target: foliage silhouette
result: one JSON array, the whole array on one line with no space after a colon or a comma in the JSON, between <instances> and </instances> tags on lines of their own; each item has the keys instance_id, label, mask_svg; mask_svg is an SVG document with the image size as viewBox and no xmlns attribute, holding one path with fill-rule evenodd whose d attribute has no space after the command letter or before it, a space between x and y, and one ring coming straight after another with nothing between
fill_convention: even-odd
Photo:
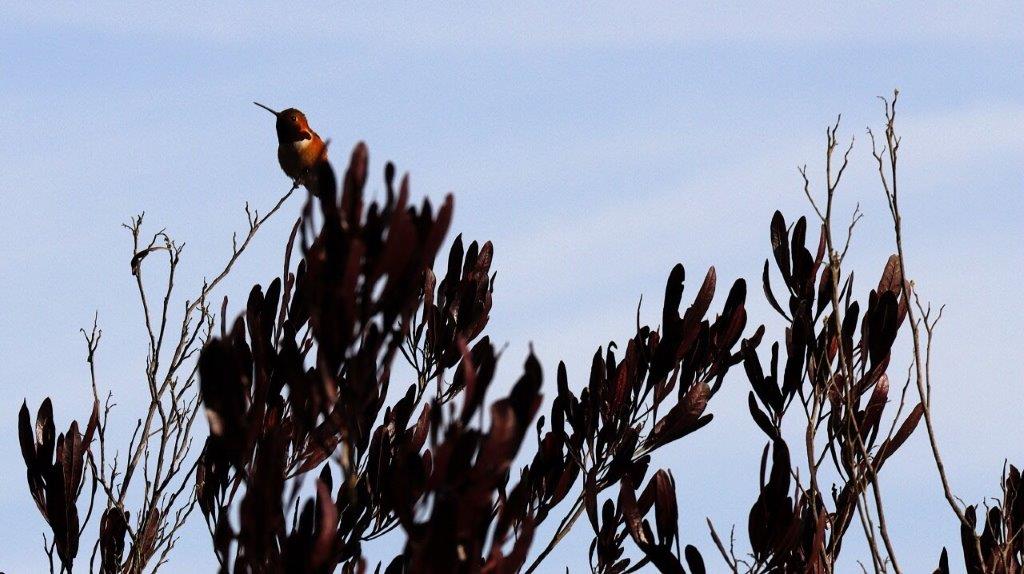
<instances>
[{"instance_id":1,"label":"foliage silhouette","mask_svg":"<svg viewBox=\"0 0 1024 574\"><path fill-rule=\"evenodd\" d=\"M851 525L859 524L874 572L902 572L887 526L879 473L924 421L947 503L960 523L968 572L1019 573L1024 552L1022 474L1012 465L1003 475L1003 499L985 512L980 536L976 507L960 504L950 489L934 434L930 405L931 339L940 316L921 304L906 272L896 179L898 151L894 99L885 103L886 130L881 148L872 147L894 225L896 252L883 262L880 280L859 300L845 259L860 209L840 237L834 222L834 201L853 146L838 155L838 122L827 130L824 195L817 198L804 168L804 190L818 222L800 216L792 225L777 211L769 224L770 255L761 273L765 298L786 323L778 341L759 352L766 328L747 329L746 281L736 279L713 315L718 276L712 267L684 310L685 269L677 264L667 276L660 326L639 325L631 339L596 350L587 380L575 384L563 362L549 376L531 351L516 382L504 393L493 389L500 354L486 334L495 291L494 245L456 238L440 268L435 265L452 217L453 199L411 206L409 184L389 162L384 169L385 198L367 203L368 150L357 144L340 183L325 157L303 181L310 191L285 248L283 274L250 290L243 314L228 324L226 296L216 325L208 300L264 222L281 208L295 186L264 217L246 207L249 231L220 272L186 303L179 340L164 344L180 246L162 231L143 242L141 215L128 225L135 247L131 265L142 303L149 342L146 377L152 401L138 421L125 461L107 456L106 426L113 403L101 400L93 366L101 331L85 332L94 399L84 433L76 422L56 438L51 400L46 398L33 421L25 404L18 423L30 492L52 533L45 547L52 571L72 571L98 494L103 507L89 565L101 573L155 571L165 564L183 525L198 506L222 572L528 573L552 567L545 559L585 513L593 534L588 561L593 572L706 572L705 559L680 530L675 478L669 468L650 470L658 450L703 428L714 419L708 408L734 366L746 373L750 422L766 436L747 526L748 552L737 557L734 537L726 543L708 519L711 538L731 572L834 572ZM142 276L148 254L167 252L168 285L154 315ZM897 396L889 375L898 334L909 325L915 370ZM369 557L365 545L391 533L405 540L394 557ZM198 456L191 449L200 410L210 423ZM413 371L412 381L401 380L399 356ZM950 571L943 548L937 573Z\"/></svg>"}]
</instances>

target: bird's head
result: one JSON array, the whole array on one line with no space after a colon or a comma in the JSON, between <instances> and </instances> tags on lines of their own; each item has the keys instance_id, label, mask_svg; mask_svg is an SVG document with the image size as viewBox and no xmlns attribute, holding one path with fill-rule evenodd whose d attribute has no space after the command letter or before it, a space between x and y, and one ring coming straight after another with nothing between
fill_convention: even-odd
<instances>
[{"instance_id":1,"label":"bird's head","mask_svg":"<svg viewBox=\"0 0 1024 574\"><path fill-rule=\"evenodd\" d=\"M258 106L272 113L277 117L276 128L280 143L289 143L311 138L311 131L307 120L305 116L300 110L293 108L289 108L279 112L272 109L257 102L253 102Z\"/></svg>"}]
</instances>

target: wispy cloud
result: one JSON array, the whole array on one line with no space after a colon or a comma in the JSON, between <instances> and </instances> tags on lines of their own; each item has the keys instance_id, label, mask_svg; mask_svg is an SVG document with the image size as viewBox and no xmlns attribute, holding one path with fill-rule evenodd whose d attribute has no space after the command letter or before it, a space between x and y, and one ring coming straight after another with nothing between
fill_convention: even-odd
<instances>
[{"instance_id":1,"label":"wispy cloud","mask_svg":"<svg viewBox=\"0 0 1024 574\"><path fill-rule=\"evenodd\" d=\"M513 284L529 287L515 294L522 297L556 297L575 287L582 268L589 279L596 282L613 281L623 276L623 267L633 272L650 269L649 257L664 267L666 251L676 245L675 256L711 251L733 253L764 235L765 222L774 209L789 206L799 213L808 211L795 167L806 162L813 173L821 167L812 163L821 156L820 146L779 135L772 148L757 156L726 164L706 164L699 174L684 181L668 182L660 189L626 189L570 219L543 218L527 222L500 239L502 264L516 274ZM945 182L971 174L984 159L1003 160L1024 155L1024 105L1003 104L994 106L971 106L930 116L912 116L900 124L906 165L900 175L913 193L932 193ZM878 187L866 136L860 132L846 189L859 200L882 199L880 194L865 194L864 190ZM592 142L601 148L588 155L595 157L611 156L634 145L671 162L665 150L685 147L666 140L659 146L639 133L634 138ZM648 249L654 243L664 249ZM885 209L874 209L880 217ZM607 258L617 264L605 265Z\"/></svg>"}]
</instances>

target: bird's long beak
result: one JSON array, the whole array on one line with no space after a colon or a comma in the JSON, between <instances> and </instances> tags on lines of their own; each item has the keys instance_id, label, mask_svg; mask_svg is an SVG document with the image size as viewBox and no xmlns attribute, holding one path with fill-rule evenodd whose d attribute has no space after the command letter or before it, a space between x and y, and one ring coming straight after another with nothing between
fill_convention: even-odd
<instances>
[{"instance_id":1,"label":"bird's long beak","mask_svg":"<svg viewBox=\"0 0 1024 574\"><path fill-rule=\"evenodd\" d=\"M279 116L280 112L278 112L258 102L253 101L253 103L258 106L268 111L276 116Z\"/></svg>"}]
</instances>

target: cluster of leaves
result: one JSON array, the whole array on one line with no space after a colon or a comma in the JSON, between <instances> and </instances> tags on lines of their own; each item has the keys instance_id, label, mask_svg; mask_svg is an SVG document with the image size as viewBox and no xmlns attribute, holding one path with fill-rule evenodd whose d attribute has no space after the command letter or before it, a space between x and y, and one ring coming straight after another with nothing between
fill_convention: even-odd
<instances>
[{"instance_id":1,"label":"cluster of leaves","mask_svg":"<svg viewBox=\"0 0 1024 574\"><path fill-rule=\"evenodd\" d=\"M505 490L511 466L541 402L542 373L540 365L532 354L526 361L523 374L507 395L492 403L489 409L489 429L485 432L474 427L472 421L480 415L485 395L493 380L495 361L494 350L488 341L481 341L465 359L456 379L464 390L461 408L443 407L435 400L429 425L430 447L421 454L411 450L400 451L391 473L392 492L400 522L407 535L404 551L391 562L385 572L480 572L513 573L518 571L526 559L534 533L535 519L522 505L524 490L522 482L509 493Z\"/></svg>"},{"instance_id":2,"label":"cluster of leaves","mask_svg":"<svg viewBox=\"0 0 1024 574\"><path fill-rule=\"evenodd\" d=\"M319 233L310 233L311 216L299 220L289 243L284 279L275 279L264 292L258 285L251 292L244 317L205 346L199 360L201 397L211 424L197 474L199 505L213 533L218 557L226 569L233 562L235 571L332 571L338 563L355 564L361 555L361 543L395 527L388 473L377 472L384 449L418 451L424 440L426 409L414 429L405 428L414 407L412 396L385 410L380 426L374 426L386 402L392 361L402 344L409 319L418 305L424 270L431 265L451 219L451 198L435 214L428 201L419 209L408 207L408 182L404 179L396 194L393 185L394 168L387 168L387 200L364 209L362 195L367 175L367 149L361 145L354 150L338 201L334 173L328 161L321 162L316 179L323 223ZM282 499L286 484L297 489L300 476L322 466L317 496L298 511L298 494ZM303 257L293 274L289 265L291 246L301 226ZM230 509L237 493L243 490L238 528L230 525ZM331 466L323 464L334 452L341 471L334 500ZM292 501L299 517L289 525Z\"/></svg>"},{"instance_id":3,"label":"cluster of leaves","mask_svg":"<svg viewBox=\"0 0 1024 574\"><path fill-rule=\"evenodd\" d=\"M38 410L34 427L26 403L20 408L18 425L20 446L25 463L29 488L36 505L51 529L55 548L62 568L70 572L78 552L83 525L89 519L80 520L77 502L86 483L86 454L97 426L99 415L98 404L94 404L93 411L83 435L77 422L73 420L66 433L55 435L52 402L47 397ZM104 548L104 555L113 551L114 540L110 538ZM96 483L93 479L92 488L95 493ZM88 512L93 512L91 503ZM51 566L53 558L50 554Z\"/></svg>"},{"instance_id":4,"label":"cluster of leaves","mask_svg":"<svg viewBox=\"0 0 1024 574\"><path fill-rule=\"evenodd\" d=\"M461 234L454 241L449 254L445 275L439 284L432 268L424 269L424 275L421 313L412 319L412 326L402 349L406 359L419 375L418 392L422 394L430 381L442 381L444 372L459 363L463 354L462 343L471 342L481 335L489 320L495 276L489 274L493 256L493 245L489 241L480 246L475 240L465 249ZM455 384L442 391L446 403L464 390L462 386Z\"/></svg>"},{"instance_id":5,"label":"cluster of leaves","mask_svg":"<svg viewBox=\"0 0 1024 574\"><path fill-rule=\"evenodd\" d=\"M1004 472L1001 486L1002 496L994 506L988 507L983 514L984 522L981 535L977 538L977 508L971 505L966 508L967 524L961 526L961 541L966 569L969 574L1016 574L1024 570L1024 477L1018 468L1010 464L1008 472ZM934 574L950 574L947 552L944 548L940 558L940 565ZM975 547L976 538L980 543L980 556Z\"/></svg>"},{"instance_id":6,"label":"cluster of leaves","mask_svg":"<svg viewBox=\"0 0 1024 574\"><path fill-rule=\"evenodd\" d=\"M746 324L745 283L739 279L732 286L721 313L713 319L706 318L717 284L713 267L707 274L692 303L680 316L685 270L677 264L667 280L660 331L639 324L620 361L616 356L614 343L594 354L588 383L577 396L570 389L564 364L558 368L558 394L551 407L552 430L539 437L538 451L532 464L523 470L532 478L533 505L546 512L564 496L578 472L582 474L581 491L567 522L563 522L556 539L584 509L595 534L590 553L592 568L598 572L624 572L650 562L667 571L681 571L676 522L664 518L675 515L674 482L661 470L649 482L639 506L629 504L632 489L643 482L654 451L709 424L713 416L705 412L710 399L717 395L728 369L741 361L737 346ZM645 557L631 566L622 544L628 532ZM653 505L659 518L657 542L642 518ZM620 484L618 509L610 499L598 508L601 493ZM754 347L756 339L746 342ZM675 556L670 550L676 544Z\"/></svg>"},{"instance_id":7,"label":"cluster of leaves","mask_svg":"<svg viewBox=\"0 0 1024 574\"><path fill-rule=\"evenodd\" d=\"M838 557L844 535L858 511L868 516L867 489L877 489L876 477L886 460L905 442L920 421L923 407L920 403L901 419L902 400L887 431L882 419L889 401L890 384L887 374L892 347L908 310L897 257L889 258L877 287L871 291L862 317L860 303L852 299L853 275L842 277L839 256L829 247L828 229L823 225L814 254L806 246L807 220L801 217L791 229L777 211L770 227L775 266L783 278L788 299L786 308L781 307L769 281L769 261L765 262L763 284L768 301L787 322L784 351L775 342L767 369L752 348L744 347L744 367L752 388L748 400L751 417L769 440L762 454L760 493L750 512L748 530L754 561L751 570L829 572ZM792 483L798 472L783 432L783 423L794 402L799 405L807 429L805 445L809 484ZM827 497L817 479L824 461L831 461L839 479ZM814 441L824 432L824 445Z\"/></svg>"},{"instance_id":8,"label":"cluster of leaves","mask_svg":"<svg viewBox=\"0 0 1024 574\"><path fill-rule=\"evenodd\" d=\"M680 559L685 556L686 565L692 574L704 574L706 570L703 558L695 546L687 545L681 557L679 548L678 511L676 499L675 482L670 472L660 469L652 477L638 498L631 478L627 475L622 479L617 503L607 499L602 507L600 520L590 505L587 512L597 535L591 546L591 560L593 570L601 572L633 572L649 563L662 572L674 574L686 574ZM626 531L645 557L630 568L629 559L620 559L623 553L622 544ZM646 517L653 507L657 534L652 529ZM624 522L625 532L619 529ZM598 560L594 565L595 554Z\"/></svg>"},{"instance_id":9,"label":"cluster of leaves","mask_svg":"<svg viewBox=\"0 0 1024 574\"><path fill-rule=\"evenodd\" d=\"M677 265L668 279L661 331L640 325L620 361L612 344L595 354L589 382L577 396L570 389L565 364L559 365L556 396L547 415L536 422L538 449L530 462L515 474L510 470L541 404L542 368L532 355L525 363L523 375L508 395L483 408L498 364L495 349L484 333L493 300L492 245L454 241L441 282L431 268L451 215L450 198L434 217L428 202L419 210L407 207L407 180L393 193L394 167L386 167L387 200L363 209L362 192L366 179L366 149L360 145L354 152L337 202L332 167L324 161L315 180L323 224L315 234L309 213L296 224L285 260L286 276L251 292L245 315L205 346L199 361L201 395L212 427L197 472L199 505L207 521L222 566L237 571L362 569L362 545L400 526L408 537L404 550L385 569L389 572L515 572L523 569L536 529L574 489L579 495L548 546L527 570L533 570L585 510L596 533L591 554L597 572L623 572L631 565L622 546L629 535L645 555L632 569L648 564L683 572L677 530L674 480L664 471L655 474L637 502L633 485L644 481L653 451L705 426L712 418L704 409L721 386L726 372L742 359L737 347L746 324L744 281L735 282L718 317L706 318L717 286L714 268L709 271L691 306L680 315L685 272ZM416 372L417 380L392 404L387 400L393 360L399 350ZM320 468L316 496L300 504L301 476ZM618 511L609 499L598 521L598 496L622 482ZM294 273L289 272L290 248L301 228L303 256ZM642 518L653 509L657 516L657 538ZM699 555L691 546L684 557L696 572ZM238 527L231 525L231 507L240 496Z\"/></svg>"}]
</instances>

